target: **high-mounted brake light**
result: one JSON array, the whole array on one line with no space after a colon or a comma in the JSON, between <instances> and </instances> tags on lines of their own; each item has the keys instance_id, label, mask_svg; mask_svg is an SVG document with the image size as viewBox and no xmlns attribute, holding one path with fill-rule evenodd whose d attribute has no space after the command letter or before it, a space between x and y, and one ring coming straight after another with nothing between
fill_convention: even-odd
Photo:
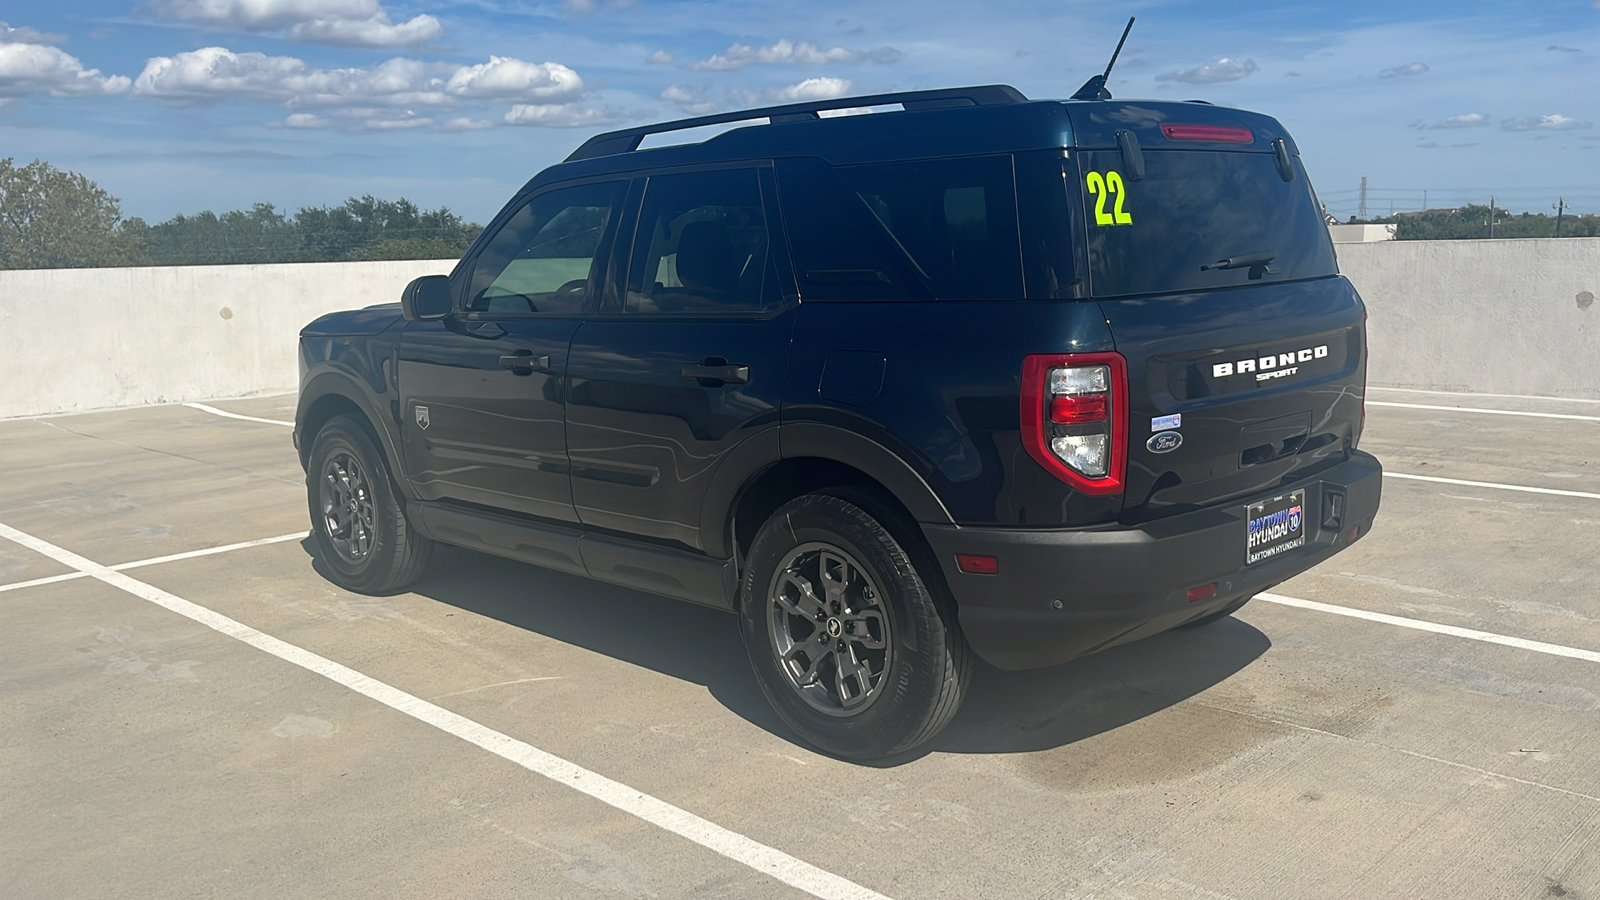
<instances>
[{"instance_id":1,"label":"high-mounted brake light","mask_svg":"<svg viewBox=\"0 0 1600 900\"><path fill-rule=\"evenodd\" d=\"M1162 124L1160 128L1164 136L1173 141L1191 141L1248 144L1253 142L1254 137L1251 129L1219 126L1174 124Z\"/></svg>"},{"instance_id":2,"label":"high-mounted brake light","mask_svg":"<svg viewBox=\"0 0 1600 900\"><path fill-rule=\"evenodd\" d=\"M1125 482L1128 424L1128 397L1126 360L1118 353L1032 355L1024 359L1021 390L1021 431L1026 451L1055 476L1085 494L1102 495L1121 493Z\"/></svg>"}]
</instances>

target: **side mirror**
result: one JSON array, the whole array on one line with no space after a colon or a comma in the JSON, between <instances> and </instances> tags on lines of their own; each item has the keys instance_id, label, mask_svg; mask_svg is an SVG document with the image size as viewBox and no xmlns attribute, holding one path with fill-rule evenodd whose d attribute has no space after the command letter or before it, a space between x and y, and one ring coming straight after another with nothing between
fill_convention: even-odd
<instances>
[{"instance_id":1,"label":"side mirror","mask_svg":"<svg viewBox=\"0 0 1600 900\"><path fill-rule=\"evenodd\" d=\"M401 301L404 318L411 321L437 320L447 317L453 308L448 275L429 275L414 279L403 291Z\"/></svg>"}]
</instances>

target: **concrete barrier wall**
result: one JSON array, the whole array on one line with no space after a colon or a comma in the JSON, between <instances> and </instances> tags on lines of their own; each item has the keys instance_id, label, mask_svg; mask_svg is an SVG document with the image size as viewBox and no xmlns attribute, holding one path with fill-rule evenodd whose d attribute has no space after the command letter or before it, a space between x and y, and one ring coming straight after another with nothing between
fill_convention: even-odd
<instances>
[{"instance_id":1,"label":"concrete barrier wall","mask_svg":"<svg viewBox=\"0 0 1600 900\"><path fill-rule=\"evenodd\" d=\"M402 289L414 276L449 273L455 260L261 265L0 271L0 418L293 390L298 385L297 336L301 327L326 312L398 301Z\"/></svg>"},{"instance_id":2,"label":"concrete barrier wall","mask_svg":"<svg viewBox=\"0 0 1600 900\"><path fill-rule=\"evenodd\" d=\"M302 325L329 311L395 302L405 284L418 275L449 272L455 261L422 261L70 270L0 271L0 418L293 390L297 386L296 336ZM1600 248L1600 237L1554 240L1388 242L1338 245L1341 269L1359 289L1369 306L1373 385L1600 399Z\"/></svg>"},{"instance_id":3,"label":"concrete barrier wall","mask_svg":"<svg viewBox=\"0 0 1600 900\"><path fill-rule=\"evenodd\" d=\"M1600 237L1485 241L1427 241L1337 245L1340 268L1361 293L1369 309L1370 360L1369 381L1375 385L1428 389L1600 399L1600 291Z\"/></svg>"}]
</instances>

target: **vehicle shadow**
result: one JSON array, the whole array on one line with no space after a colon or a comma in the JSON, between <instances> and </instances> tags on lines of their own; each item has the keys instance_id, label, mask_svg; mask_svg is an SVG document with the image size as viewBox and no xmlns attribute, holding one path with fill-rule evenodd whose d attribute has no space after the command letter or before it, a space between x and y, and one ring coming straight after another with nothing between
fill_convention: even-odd
<instances>
[{"instance_id":1,"label":"vehicle shadow","mask_svg":"<svg viewBox=\"0 0 1600 900\"><path fill-rule=\"evenodd\" d=\"M440 547L426 577L412 591L443 603L701 686L733 713L787 741L803 743L771 710L752 675L735 616L728 613L457 548ZM1046 750L1078 742L1146 717L1220 683L1258 658L1271 646L1265 634L1235 618L1202 629L1170 632L1048 669L1006 673L980 663L961 712L939 736L918 751L880 764L898 766L928 753L1014 753Z\"/></svg>"}]
</instances>

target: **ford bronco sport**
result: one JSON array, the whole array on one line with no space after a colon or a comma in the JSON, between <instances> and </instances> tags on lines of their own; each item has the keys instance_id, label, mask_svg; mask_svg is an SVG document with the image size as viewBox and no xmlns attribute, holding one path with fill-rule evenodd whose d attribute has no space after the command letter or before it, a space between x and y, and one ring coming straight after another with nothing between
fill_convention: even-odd
<instances>
[{"instance_id":1,"label":"ford bronco sport","mask_svg":"<svg viewBox=\"0 0 1600 900\"><path fill-rule=\"evenodd\" d=\"M1272 117L1196 102L1028 99L1009 86L987 86L850 98L744 111L600 134L531 180L488 225L450 275L415 280L398 304L324 316L303 329L296 443L305 466L316 547L334 581L356 592L398 592L419 577L437 541L728 610L737 615L759 685L783 719L817 748L851 759L899 754L933 737L957 711L976 656L1004 670L1049 666L1123 642L1228 616L1252 596L1336 554L1369 530L1380 501L1381 465L1358 447L1364 421L1365 309L1343 277L1294 141ZM697 143L640 150L647 135L756 119Z\"/></svg>"}]
</instances>

